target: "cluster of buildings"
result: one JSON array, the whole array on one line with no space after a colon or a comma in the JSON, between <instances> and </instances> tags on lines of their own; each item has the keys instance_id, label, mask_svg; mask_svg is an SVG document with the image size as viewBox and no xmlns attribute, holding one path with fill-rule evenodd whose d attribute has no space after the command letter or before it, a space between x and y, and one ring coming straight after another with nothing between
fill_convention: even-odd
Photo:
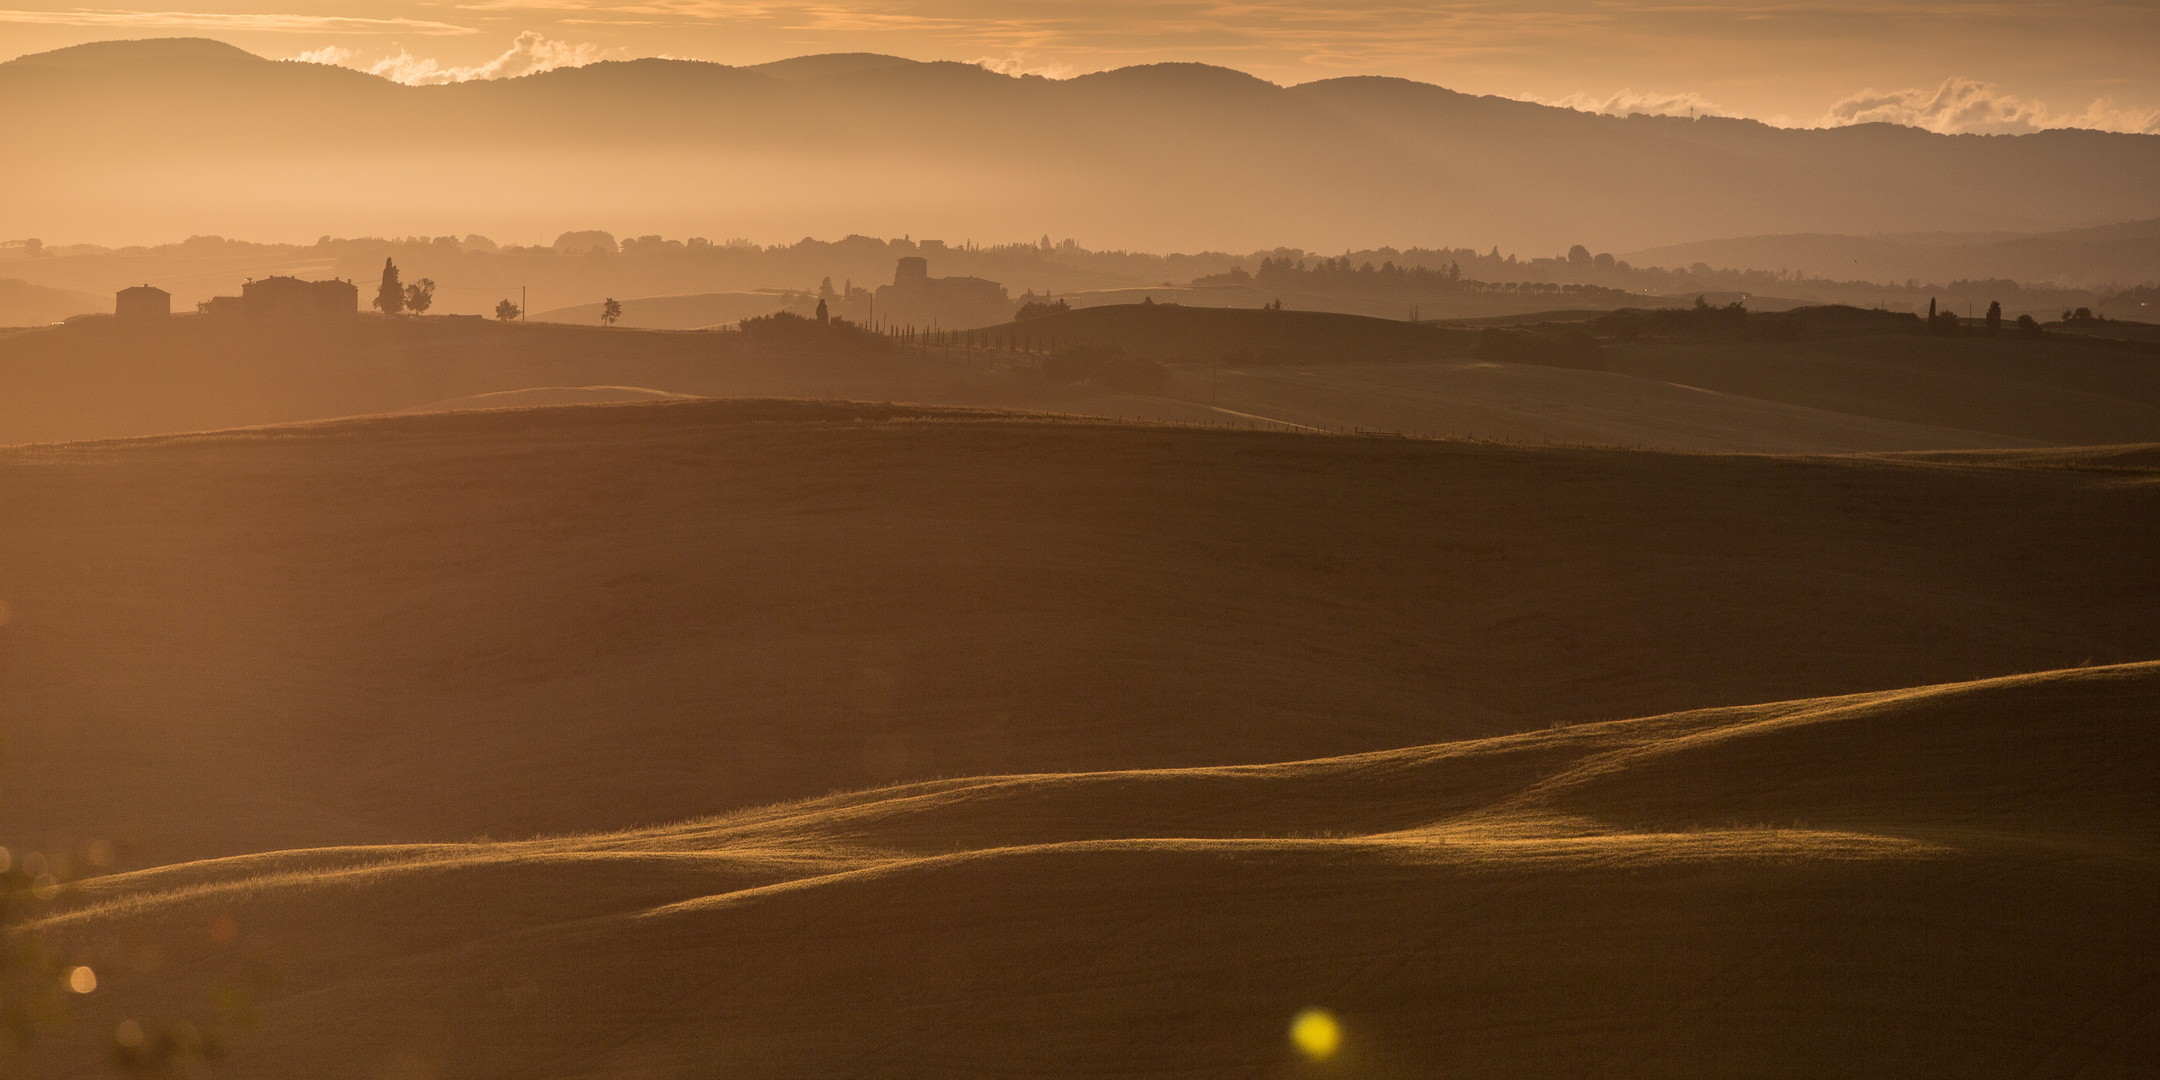
<instances>
[{"instance_id":1,"label":"cluster of buildings","mask_svg":"<svg viewBox=\"0 0 2160 1080\"><path fill-rule=\"evenodd\" d=\"M221 317L273 318L318 318L356 315L359 310L359 294L355 283L346 280L306 281L291 276L273 276L244 283L239 296L218 296L199 305L197 310L206 315ZM165 317L171 315L171 298L169 292L146 284L117 291L115 299L115 316L124 319Z\"/></svg>"},{"instance_id":2,"label":"cluster of buildings","mask_svg":"<svg viewBox=\"0 0 2160 1080\"><path fill-rule=\"evenodd\" d=\"M923 329L962 329L999 324L1011 320L1015 306L1001 283L975 277L930 278L927 259L920 257L899 258L893 284L876 288L874 308L876 321L885 326L912 326Z\"/></svg>"},{"instance_id":3,"label":"cluster of buildings","mask_svg":"<svg viewBox=\"0 0 2160 1080\"><path fill-rule=\"evenodd\" d=\"M1012 319L1014 304L1002 284L978 277L930 278L927 259L920 257L899 258L893 283L876 288L869 314L871 321L887 327L962 329L1001 323ZM202 314L215 317L270 318L315 318L356 315L359 311L359 290L349 280L306 281L290 276L273 276L245 282L239 296L218 296L197 306ZM165 317L171 314L171 295L164 290L145 284L117 291L114 314L123 319ZM850 287L848 301L863 292Z\"/></svg>"}]
</instances>

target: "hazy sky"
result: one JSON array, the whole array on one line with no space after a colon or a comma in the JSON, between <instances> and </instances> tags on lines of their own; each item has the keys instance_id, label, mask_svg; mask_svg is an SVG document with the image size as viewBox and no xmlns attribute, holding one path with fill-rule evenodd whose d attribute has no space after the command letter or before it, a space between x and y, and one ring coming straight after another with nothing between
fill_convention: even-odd
<instances>
[{"instance_id":1,"label":"hazy sky","mask_svg":"<svg viewBox=\"0 0 2160 1080\"><path fill-rule=\"evenodd\" d=\"M325 0L172 0L189 11L70 7L34 0L0 0L0 58L108 37L213 36L267 56L327 59L413 81L511 74L590 59L666 55L744 64L815 52L876 51L917 58L971 61L1056 76L1153 61L1194 60L1235 67L1284 84L1348 74L1396 74L1458 89L1620 111L1684 111L1687 106L1796 125L1886 118L1944 130L2014 131L2067 124L2160 132L2160 0L2125 2L1922 3L1899 0L1698 4L1636 0L1554 0L1538 3L1403 0L1382 4L1321 0L895 0L829 4L734 0L474 0L470 3Z\"/></svg>"}]
</instances>

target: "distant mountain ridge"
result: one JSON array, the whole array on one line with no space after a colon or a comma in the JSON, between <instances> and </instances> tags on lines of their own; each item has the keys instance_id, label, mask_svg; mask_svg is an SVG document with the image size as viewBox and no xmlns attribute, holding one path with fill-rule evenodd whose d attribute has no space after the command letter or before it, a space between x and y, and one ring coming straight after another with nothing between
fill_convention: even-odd
<instances>
[{"instance_id":1,"label":"distant mountain ridge","mask_svg":"<svg viewBox=\"0 0 2160 1080\"><path fill-rule=\"evenodd\" d=\"M1769 235L1693 242L1628 253L1623 257L1638 264L1683 267L1699 262L1711 265L1785 269L1838 280L1933 281L1992 278L2080 287L2160 282L2160 218L2104 226L2040 233L1834 235L1830 234Z\"/></svg>"},{"instance_id":2,"label":"distant mountain ridge","mask_svg":"<svg viewBox=\"0 0 2160 1080\"><path fill-rule=\"evenodd\" d=\"M154 60L174 59L243 62L272 62L234 46L208 38L163 38L93 42L22 56L0 64L4 66L67 68L105 68Z\"/></svg>"},{"instance_id":3,"label":"distant mountain ridge","mask_svg":"<svg viewBox=\"0 0 2160 1080\"><path fill-rule=\"evenodd\" d=\"M2064 130L2020 136L1949 136L1880 124L1831 129L1782 129L1742 119L1599 115L1373 76L1283 86L1204 64L1149 64L1058 80L869 54L812 55L748 68L662 58L602 63L503 80L411 88L351 69L267 60L211 40L167 39L88 44L0 63L0 99L22 144L41 147L34 167L9 180L32 209L23 229L94 240L124 226L137 236L189 231L266 236L393 231L401 221L452 219L495 232L549 232L569 214L635 207L646 231L786 237L847 227L1007 240L1050 232L1118 246L1245 249L1291 237L1318 248L1405 241L1630 250L1730 235L1944 231L2033 232L2160 216L2160 136Z\"/></svg>"}]
</instances>

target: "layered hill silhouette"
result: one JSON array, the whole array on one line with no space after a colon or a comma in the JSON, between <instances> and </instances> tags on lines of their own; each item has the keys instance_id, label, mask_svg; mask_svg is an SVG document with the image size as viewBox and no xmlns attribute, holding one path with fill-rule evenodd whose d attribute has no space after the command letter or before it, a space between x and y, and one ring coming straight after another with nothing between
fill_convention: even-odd
<instances>
[{"instance_id":1,"label":"layered hill silhouette","mask_svg":"<svg viewBox=\"0 0 2160 1080\"><path fill-rule=\"evenodd\" d=\"M1342 78L1283 88L1234 71L1191 63L1125 68L1060 81L1000 75L971 65L865 57L808 57L755 69L658 59L603 63L506 80L411 88L341 67L270 61L212 41L169 40L82 45L0 63L0 102L41 159L19 196L52 205L33 225L51 234L142 234L173 229L287 236L421 214L551 235L565 215L628 207L672 231L713 229L712 176L726 175L729 228L770 236L816 231L843 205L855 215L970 234L1032 238L1041 232L1241 250L1281 236L1484 238L1494 221L1514 221L1508 241L1558 251L1587 237L1615 251L1720 236L1774 233L2059 228L2160 216L2160 137L2065 130L2018 136L1948 136L1884 125L1793 131L1735 119L1594 115L1387 78ZM540 173L550 178L546 205L506 212L500 196Z\"/></svg>"}]
</instances>

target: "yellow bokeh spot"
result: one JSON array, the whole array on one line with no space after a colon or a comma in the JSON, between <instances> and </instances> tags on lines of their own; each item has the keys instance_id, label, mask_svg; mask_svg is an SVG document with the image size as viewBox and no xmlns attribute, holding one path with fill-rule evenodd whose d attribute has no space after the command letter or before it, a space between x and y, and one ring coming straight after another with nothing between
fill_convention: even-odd
<instances>
[{"instance_id":1,"label":"yellow bokeh spot","mask_svg":"<svg viewBox=\"0 0 2160 1080\"><path fill-rule=\"evenodd\" d=\"M1341 1042L1341 1027L1333 1015L1324 1009L1310 1008L1297 1013L1290 1026L1290 1035L1293 1042L1305 1056L1314 1061L1326 1060L1336 1052Z\"/></svg>"},{"instance_id":2,"label":"yellow bokeh spot","mask_svg":"<svg viewBox=\"0 0 2160 1080\"><path fill-rule=\"evenodd\" d=\"M68 984L70 989L77 994L89 994L97 988L97 978L92 968L85 966L76 966L68 974Z\"/></svg>"}]
</instances>

